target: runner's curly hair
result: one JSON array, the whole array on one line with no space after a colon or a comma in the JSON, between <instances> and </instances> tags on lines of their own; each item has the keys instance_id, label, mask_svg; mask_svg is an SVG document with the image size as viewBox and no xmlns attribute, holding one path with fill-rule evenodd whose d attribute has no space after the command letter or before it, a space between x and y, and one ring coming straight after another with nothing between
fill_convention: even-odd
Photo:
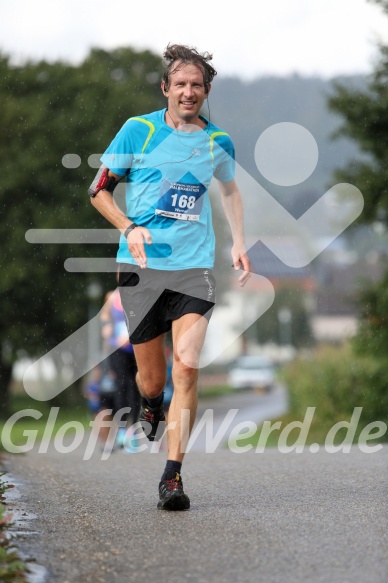
<instances>
[{"instance_id":1,"label":"runner's curly hair","mask_svg":"<svg viewBox=\"0 0 388 583\"><path fill-rule=\"evenodd\" d=\"M209 62L213 57L213 55L207 52L199 53L196 48L191 48L185 45L173 44L174 45L169 44L166 48L163 56L167 64L166 68L162 76L162 80L164 83L167 90L169 86L170 75L178 70L182 66L189 64L195 65L203 71L204 83L207 93L209 90L209 86L214 77L217 75L217 72Z\"/></svg>"}]
</instances>

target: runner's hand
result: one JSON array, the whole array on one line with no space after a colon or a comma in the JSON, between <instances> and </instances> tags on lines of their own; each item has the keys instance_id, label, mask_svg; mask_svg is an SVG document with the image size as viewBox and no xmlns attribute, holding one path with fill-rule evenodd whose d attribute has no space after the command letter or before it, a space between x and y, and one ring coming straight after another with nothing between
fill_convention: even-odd
<instances>
[{"instance_id":1,"label":"runner's hand","mask_svg":"<svg viewBox=\"0 0 388 583\"><path fill-rule=\"evenodd\" d=\"M152 244L152 238L150 233L148 229L140 226L133 229L129 234L127 238L128 248L133 258L136 262L139 267L143 269L147 268L147 258L144 246L144 242L149 245Z\"/></svg>"},{"instance_id":2,"label":"runner's hand","mask_svg":"<svg viewBox=\"0 0 388 583\"><path fill-rule=\"evenodd\" d=\"M239 276L238 280L241 286L244 286L250 277L251 268L250 267L250 262L247 254L244 248L233 246L231 251L233 262L233 266L236 271L242 269L243 273Z\"/></svg>"}]
</instances>

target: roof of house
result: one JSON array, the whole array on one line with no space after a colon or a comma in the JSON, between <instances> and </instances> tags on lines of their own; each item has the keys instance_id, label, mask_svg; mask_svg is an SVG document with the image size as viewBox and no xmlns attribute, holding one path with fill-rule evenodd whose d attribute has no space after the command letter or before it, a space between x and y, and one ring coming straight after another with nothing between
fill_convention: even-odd
<instances>
[{"instance_id":1,"label":"roof of house","mask_svg":"<svg viewBox=\"0 0 388 583\"><path fill-rule=\"evenodd\" d=\"M251 243L250 247L248 242L248 256L250 260L252 271L271 280L284 281L307 280L311 283L313 279L313 272L307 258L307 255L301 243L297 238L289 237L274 237L270 239L271 249L269 249L261 240ZM304 267L295 268L289 265L300 263L301 264L306 263ZM280 255L284 260L279 259Z\"/></svg>"}]
</instances>

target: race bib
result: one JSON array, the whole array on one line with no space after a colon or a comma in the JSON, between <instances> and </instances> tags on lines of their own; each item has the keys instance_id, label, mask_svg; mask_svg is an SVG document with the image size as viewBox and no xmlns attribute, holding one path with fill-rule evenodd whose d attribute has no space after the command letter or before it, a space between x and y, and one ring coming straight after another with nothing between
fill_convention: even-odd
<instances>
[{"instance_id":1,"label":"race bib","mask_svg":"<svg viewBox=\"0 0 388 583\"><path fill-rule=\"evenodd\" d=\"M184 181L188 176L186 175L181 182L168 182L164 181L162 188L162 192L155 210L155 214L175 219L192 221L199 220L203 204L203 195L206 190L205 186L199 182L191 183Z\"/></svg>"}]
</instances>

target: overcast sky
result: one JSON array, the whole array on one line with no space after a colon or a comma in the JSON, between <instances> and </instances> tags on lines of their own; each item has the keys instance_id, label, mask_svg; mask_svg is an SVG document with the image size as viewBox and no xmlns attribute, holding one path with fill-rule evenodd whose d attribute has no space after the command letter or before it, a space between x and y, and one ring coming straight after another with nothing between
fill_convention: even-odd
<instances>
[{"instance_id":1,"label":"overcast sky","mask_svg":"<svg viewBox=\"0 0 388 583\"><path fill-rule=\"evenodd\" d=\"M236 75L248 80L266 74L285 75L296 72L303 75L333 76L339 74L367 73L372 69L377 55L376 43L379 39L388 42L388 21L378 6L365 0L232 0L198 0L194 2L164 2L160 0L146 0L136 2L128 0L0 0L1 20L0 50L19 62L28 59L64 60L76 63L82 60L93 46L109 50L119 46L130 46L136 49L150 49L160 55L169 41L188 44L213 53L213 62L221 75Z\"/></svg>"}]
</instances>

